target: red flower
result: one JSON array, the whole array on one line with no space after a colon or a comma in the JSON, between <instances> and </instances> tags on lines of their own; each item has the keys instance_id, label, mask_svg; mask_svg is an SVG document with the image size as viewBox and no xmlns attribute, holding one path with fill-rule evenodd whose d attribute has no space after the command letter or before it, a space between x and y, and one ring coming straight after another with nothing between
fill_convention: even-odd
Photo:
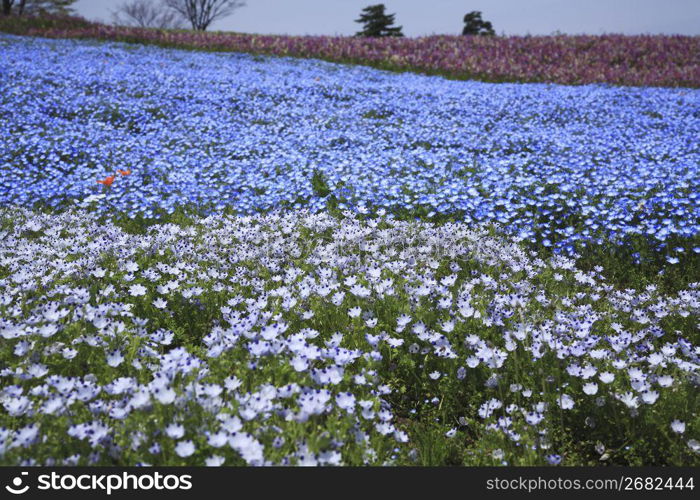
<instances>
[{"instance_id":1,"label":"red flower","mask_svg":"<svg viewBox=\"0 0 700 500\"><path fill-rule=\"evenodd\" d=\"M109 187L114 182L115 178L115 176L113 175L111 175L102 180L97 180L97 183L103 184L104 186Z\"/></svg>"}]
</instances>

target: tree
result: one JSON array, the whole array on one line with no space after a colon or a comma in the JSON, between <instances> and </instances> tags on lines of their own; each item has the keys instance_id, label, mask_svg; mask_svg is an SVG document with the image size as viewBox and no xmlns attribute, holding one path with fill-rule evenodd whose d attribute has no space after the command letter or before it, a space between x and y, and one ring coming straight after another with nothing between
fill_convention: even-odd
<instances>
[{"instance_id":1,"label":"tree","mask_svg":"<svg viewBox=\"0 0 700 500\"><path fill-rule=\"evenodd\" d=\"M464 21L465 25L463 29L462 35L496 35L491 22L485 21L482 20L480 11L472 11L464 16Z\"/></svg>"},{"instance_id":2,"label":"tree","mask_svg":"<svg viewBox=\"0 0 700 500\"><path fill-rule=\"evenodd\" d=\"M164 1L157 2L152 0L129 0L119 5L117 9L111 13L115 24L133 26L144 28L175 29L184 27L184 22L179 13L167 6Z\"/></svg>"},{"instance_id":3,"label":"tree","mask_svg":"<svg viewBox=\"0 0 700 500\"><path fill-rule=\"evenodd\" d=\"M192 29L202 31L206 30L213 21L229 16L237 9L245 5L244 0L165 0L165 4L191 23Z\"/></svg>"},{"instance_id":4,"label":"tree","mask_svg":"<svg viewBox=\"0 0 700 500\"><path fill-rule=\"evenodd\" d=\"M54 14L68 14L72 12L71 5L77 0L2 0L2 11L3 15L7 16L12 14L13 6L17 6L16 15L45 13Z\"/></svg>"},{"instance_id":5,"label":"tree","mask_svg":"<svg viewBox=\"0 0 700 500\"><path fill-rule=\"evenodd\" d=\"M14 0L2 0L2 12L4 16L7 16L11 14L12 7L14 3Z\"/></svg>"},{"instance_id":6,"label":"tree","mask_svg":"<svg viewBox=\"0 0 700 500\"><path fill-rule=\"evenodd\" d=\"M17 6L16 14L19 15L27 14L34 15L43 13L54 14L68 14L72 13L72 5L77 0L9 0L10 9L13 4Z\"/></svg>"},{"instance_id":7,"label":"tree","mask_svg":"<svg viewBox=\"0 0 700 500\"><path fill-rule=\"evenodd\" d=\"M363 30L357 33L356 36L365 37L402 37L402 26L396 27L392 26L394 22L395 14L389 15L385 14L385 8L384 4L378 4L369 6L363 9L359 19L354 21L365 25Z\"/></svg>"}]
</instances>

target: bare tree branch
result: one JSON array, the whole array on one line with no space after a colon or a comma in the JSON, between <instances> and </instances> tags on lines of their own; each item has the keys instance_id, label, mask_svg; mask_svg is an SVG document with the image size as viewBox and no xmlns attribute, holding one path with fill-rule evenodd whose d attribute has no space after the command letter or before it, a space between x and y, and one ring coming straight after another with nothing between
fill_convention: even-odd
<instances>
[{"instance_id":1,"label":"bare tree branch","mask_svg":"<svg viewBox=\"0 0 700 500\"><path fill-rule=\"evenodd\" d=\"M114 11L112 12L113 22L118 25L125 25L146 28L171 29L184 27L184 21L180 16L180 14L172 10L163 2L158 2L150 0L131 0L123 3Z\"/></svg>"},{"instance_id":2,"label":"bare tree branch","mask_svg":"<svg viewBox=\"0 0 700 500\"><path fill-rule=\"evenodd\" d=\"M237 9L245 5L245 1L241 0L165 0L165 3L172 9L190 22L193 29L203 31L207 29L212 22L230 15Z\"/></svg>"}]
</instances>

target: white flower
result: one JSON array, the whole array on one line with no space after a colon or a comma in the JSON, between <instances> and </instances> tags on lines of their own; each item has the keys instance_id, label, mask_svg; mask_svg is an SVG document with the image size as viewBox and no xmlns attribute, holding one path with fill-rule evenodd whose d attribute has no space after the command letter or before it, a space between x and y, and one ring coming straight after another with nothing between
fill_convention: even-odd
<instances>
[{"instance_id":1,"label":"white flower","mask_svg":"<svg viewBox=\"0 0 700 500\"><path fill-rule=\"evenodd\" d=\"M358 284L355 284L350 288L350 292L354 295L361 298L365 298L369 296L370 294L370 290Z\"/></svg>"},{"instance_id":2,"label":"white flower","mask_svg":"<svg viewBox=\"0 0 700 500\"><path fill-rule=\"evenodd\" d=\"M595 395L598 391L598 385L594 383L588 383L583 385L583 392L588 395Z\"/></svg>"},{"instance_id":3,"label":"white flower","mask_svg":"<svg viewBox=\"0 0 700 500\"><path fill-rule=\"evenodd\" d=\"M213 447L219 448L225 445L228 441L228 435L224 432L220 432L213 434L208 435L208 444Z\"/></svg>"},{"instance_id":4,"label":"white flower","mask_svg":"<svg viewBox=\"0 0 700 500\"><path fill-rule=\"evenodd\" d=\"M673 432L680 434L684 433L686 428L686 424L685 423L681 421L676 419L676 420L672 421L670 425L671 428Z\"/></svg>"},{"instance_id":5,"label":"white flower","mask_svg":"<svg viewBox=\"0 0 700 500\"><path fill-rule=\"evenodd\" d=\"M559 405L562 409L567 410L572 409L574 406L574 401L572 397L566 394L563 394L558 400Z\"/></svg>"},{"instance_id":6,"label":"white flower","mask_svg":"<svg viewBox=\"0 0 700 500\"><path fill-rule=\"evenodd\" d=\"M647 390L642 393L641 397L643 402L647 404L654 404L658 398L660 394L656 391Z\"/></svg>"},{"instance_id":7,"label":"white flower","mask_svg":"<svg viewBox=\"0 0 700 500\"><path fill-rule=\"evenodd\" d=\"M401 327L404 327L411 322L411 317L405 314L403 314L397 318L397 325Z\"/></svg>"},{"instance_id":8,"label":"white flower","mask_svg":"<svg viewBox=\"0 0 700 500\"><path fill-rule=\"evenodd\" d=\"M617 399L619 400L629 408L637 408L639 405L638 397L631 392L628 392L624 394L620 394L616 395Z\"/></svg>"},{"instance_id":9,"label":"white flower","mask_svg":"<svg viewBox=\"0 0 700 500\"><path fill-rule=\"evenodd\" d=\"M178 439L184 436L185 430L183 426L178 424L171 424L165 428L165 432L170 438L174 439Z\"/></svg>"},{"instance_id":10,"label":"white flower","mask_svg":"<svg viewBox=\"0 0 700 500\"><path fill-rule=\"evenodd\" d=\"M241 380L235 376L231 376L224 379L224 385L227 391L234 391L239 388L242 384Z\"/></svg>"},{"instance_id":11,"label":"white flower","mask_svg":"<svg viewBox=\"0 0 700 500\"><path fill-rule=\"evenodd\" d=\"M525 419L528 424L534 426L541 422L544 418L544 415L540 413L534 412L527 412L529 413L525 413Z\"/></svg>"},{"instance_id":12,"label":"white flower","mask_svg":"<svg viewBox=\"0 0 700 500\"><path fill-rule=\"evenodd\" d=\"M231 437L229 440L229 446L240 453L242 457L249 465L260 465L264 458L263 451L263 445L258 442L255 438L248 434L236 432Z\"/></svg>"},{"instance_id":13,"label":"white flower","mask_svg":"<svg viewBox=\"0 0 700 500\"><path fill-rule=\"evenodd\" d=\"M105 276L106 274L106 270L101 268L96 268L98 269L93 270L91 274L95 277L97 278L101 278Z\"/></svg>"},{"instance_id":14,"label":"white flower","mask_svg":"<svg viewBox=\"0 0 700 500\"><path fill-rule=\"evenodd\" d=\"M185 458L191 456L195 451L195 444L190 440L185 441L181 441L176 445L175 450L176 454L181 457Z\"/></svg>"},{"instance_id":15,"label":"white flower","mask_svg":"<svg viewBox=\"0 0 700 500\"><path fill-rule=\"evenodd\" d=\"M107 194L94 194L88 196L84 199L84 203L90 203L98 201L105 198Z\"/></svg>"},{"instance_id":16,"label":"white flower","mask_svg":"<svg viewBox=\"0 0 700 500\"><path fill-rule=\"evenodd\" d=\"M170 388L165 388L155 392L155 397L160 403L165 404L170 404L174 402L176 395L175 391Z\"/></svg>"},{"instance_id":17,"label":"white flower","mask_svg":"<svg viewBox=\"0 0 700 500\"><path fill-rule=\"evenodd\" d=\"M119 350L115 350L107 356L107 364L112 367L117 367L124 361L124 357L123 356Z\"/></svg>"},{"instance_id":18,"label":"white flower","mask_svg":"<svg viewBox=\"0 0 700 500\"><path fill-rule=\"evenodd\" d=\"M336 403L338 407L350 413L354 412L355 403L356 405L356 400L355 396L348 392L340 393L336 398Z\"/></svg>"},{"instance_id":19,"label":"white flower","mask_svg":"<svg viewBox=\"0 0 700 500\"><path fill-rule=\"evenodd\" d=\"M225 458L221 456L216 455L212 455L212 456L205 459L205 462L206 466L213 467L220 466L224 464L225 460Z\"/></svg>"},{"instance_id":20,"label":"white flower","mask_svg":"<svg viewBox=\"0 0 700 500\"><path fill-rule=\"evenodd\" d=\"M153 301L154 308L155 307L159 309L164 309L167 305L167 301L162 298L158 298Z\"/></svg>"},{"instance_id":21,"label":"white flower","mask_svg":"<svg viewBox=\"0 0 700 500\"><path fill-rule=\"evenodd\" d=\"M129 290L130 295L135 297L138 296L142 296L146 294L147 290L143 285L139 284L135 284L130 287Z\"/></svg>"}]
</instances>

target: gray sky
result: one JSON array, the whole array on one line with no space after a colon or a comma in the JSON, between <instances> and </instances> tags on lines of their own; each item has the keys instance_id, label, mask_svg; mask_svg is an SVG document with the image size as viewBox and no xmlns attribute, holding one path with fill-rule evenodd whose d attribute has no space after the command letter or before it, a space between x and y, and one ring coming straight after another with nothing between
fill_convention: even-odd
<instances>
[{"instance_id":1,"label":"gray sky","mask_svg":"<svg viewBox=\"0 0 700 500\"><path fill-rule=\"evenodd\" d=\"M403 26L404 35L411 36L434 34L460 34L463 25L462 16L473 9L482 11L484 19L492 22L497 34L550 34L556 31L569 34L585 33L590 34L613 33L638 34L644 33L700 35L700 0L247 0L247 6L238 10L230 17L215 23L210 29L246 32L303 35L350 35L358 31L359 25L353 22L363 7L377 3L385 3L389 13L396 13L396 23ZM77 12L88 19L111 21L110 12L124 0L78 0L75 5Z\"/></svg>"}]
</instances>

